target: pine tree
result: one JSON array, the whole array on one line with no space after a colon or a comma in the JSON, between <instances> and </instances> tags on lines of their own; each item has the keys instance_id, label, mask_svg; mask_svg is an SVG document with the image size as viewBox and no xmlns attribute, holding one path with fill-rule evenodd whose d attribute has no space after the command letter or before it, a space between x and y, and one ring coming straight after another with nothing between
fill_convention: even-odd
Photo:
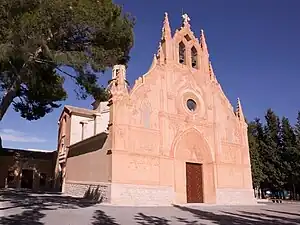
<instances>
[{"instance_id":1,"label":"pine tree","mask_svg":"<svg viewBox=\"0 0 300 225\"><path fill-rule=\"evenodd\" d=\"M265 181L265 186L274 191L281 191L284 186L284 167L281 160L281 150L280 145L281 147L280 132L280 121L278 116L269 108L265 116L266 121L266 125L264 126L265 140L265 147L263 153L264 168L264 172L268 178Z\"/></svg>"},{"instance_id":2,"label":"pine tree","mask_svg":"<svg viewBox=\"0 0 300 225\"><path fill-rule=\"evenodd\" d=\"M260 151L262 147L262 131L262 127L259 119L255 119L255 121L250 122L248 125L248 135L249 145L251 164L253 187L257 190L261 189L260 188L261 183L264 181L265 177L263 173L263 165L261 156Z\"/></svg>"},{"instance_id":3,"label":"pine tree","mask_svg":"<svg viewBox=\"0 0 300 225\"><path fill-rule=\"evenodd\" d=\"M299 111L297 116L297 120L295 126L294 125L295 142L295 151L293 156L294 158L293 163L294 161L293 167L294 171L293 172L293 188L292 190L294 199L296 199L296 194L298 193L299 195L300 191L300 111Z\"/></svg>"},{"instance_id":4,"label":"pine tree","mask_svg":"<svg viewBox=\"0 0 300 225\"><path fill-rule=\"evenodd\" d=\"M286 185L285 185L288 190L292 191L293 195L292 195L294 198L295 194L295 188L297 184L299 175L299 155L296 146L296 136L292 127L289 122L288 118L284 117L282 118L281 135L281 139L282 143L281 149L282 147L281 154L281 158L284 170L284 181Z\"/></svg>"},{"instance_id":5,"label":"pine tree","mask_svg":"<svg viewBox=\"0 0 300 225\"><path fill-rule=\"evenodd\" d=\"M134 19L128 14L124 14L121 7L110 0L21 0L1 0L0 9L0 93L2 99L0 106L0 121L11 103L16 111L20 112L21 116L29 120L36 120L60 106L60 101L66 100L67 94L63 86L64 79L71 79L75 82L76 92L80 98L85 98L90 95L97 99L104 100L108 97L106 91L98 82L99 74L115 64L126 64L129 59L129 52L133 44L133 33ZM69 66L75 72L71 74L64 69Z\"/></svg>"}]
</instances>

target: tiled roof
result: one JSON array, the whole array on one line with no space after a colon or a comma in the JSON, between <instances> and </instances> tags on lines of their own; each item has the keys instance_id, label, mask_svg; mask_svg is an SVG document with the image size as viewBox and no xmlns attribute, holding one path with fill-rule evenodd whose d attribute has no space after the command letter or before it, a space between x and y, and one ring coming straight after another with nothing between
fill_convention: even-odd
<instances>
[{"instance_id":1,"label":"tiled roof","mask_svg":"<svg viewBox=\"0 0 300 225\"><path fill-rule=\"evenodd\" d=\"M92 110L83 108L76 107L68 105L67 105L64 107L70 111L70 113L74 113L73 112L85 115L93 115L98 112L96 110Z\"/></svg>"}]
</instances>

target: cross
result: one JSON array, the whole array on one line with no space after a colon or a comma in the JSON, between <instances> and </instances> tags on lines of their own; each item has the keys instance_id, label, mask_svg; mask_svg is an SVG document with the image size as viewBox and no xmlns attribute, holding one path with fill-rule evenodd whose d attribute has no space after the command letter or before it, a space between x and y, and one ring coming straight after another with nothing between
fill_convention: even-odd
<instances>
[{"instance_id":1,"label":"cross","mask_svg":"<svg viewBox=\"0 0 300 225\"><path fill-rule=\"evenodd\" d=\"M186 14L184 14L182 15L183 21L185 24L189 22L190 20L189 16Z\"/></svg>"}]
</instances>

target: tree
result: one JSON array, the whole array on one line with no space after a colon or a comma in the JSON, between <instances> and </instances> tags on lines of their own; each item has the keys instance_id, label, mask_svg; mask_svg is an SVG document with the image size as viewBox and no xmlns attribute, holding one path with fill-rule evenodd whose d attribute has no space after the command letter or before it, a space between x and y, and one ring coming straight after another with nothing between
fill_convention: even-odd
<instances>
[{"instance_id":1,"label":"tree","mask_svg":"<svg viewBox=\"0 0 300 225\"><path fill-rule=\"evenodd\" d=\"M286 187L289 190L293 193L292 197L294 198L296 190L296 184L298 183L299 171L300 167L299 154L296 147L296 136L292 127L289 122L288 118L284 117L282 119L281 133L282 149L281 154L282 152L282 156L281 158L284 170Z\"/></svg>"},{"instance_id":2,"label":"tree","mask_svg":"<svg viewBox=\"0 0 300 225\"><path fill-rule=\"evenodd\" d=\"M294 132L296 140L296 145L300 147L300 111L298 111L297 120L294 128Z\"/></svg>"},{"instance_id":3,"label":"tree","mask_svg":"<svg viewBox=\"0 0 300 225\"><path fill-rule=\"evenodd\" d=\"M293 194L294 200L296 197L297 192L299 195L300 191L300 174L295 174L295 172L296 172L300 173L299 170L300 172L300 111L299 111L297 116L297 120L295 125L294 128L295 140L296 138L294 161L296 165L293 165L297 168L296 171L293 171L294 176L297 175L296 182L292 183L296 186L293 186Z\"/></svg>"},{"instance_id":4,"label":"tree","mask_svg":"<svg viewBox=\"0 0 300 225\"><path fill-rule=\"evenodd\" d=\"M283 166L281 162L281 158L280 147L281 143L280 138L280 121L278 116L270 109L268 109L265 116L266 124L264 128L265 138L265 147L263 153L264 168L264 172L267 176L267 179L265 183L270 190L277 191L282 190L284 184L283 179L284 174L283 171Z\"/></svg>"},{"instance_id":5,"label":"tree","mask_svg":"<svg viewBox=\"0 0 300 225\"><path fill-rule=\"evenodd\" d=\"M73 79L77 87L75 90L79 98L85 98L90 95L99 100L107 100L107 94L104 88L98 84L98 75L115 64L126 64L129 60L129 52L133 44L133 35L134 19L128 14L122 13L122 8L108 0L0 0L0 92L3 96L0 107L0 120L11 103L16 111L20 113L22 117L31 120L36 120L60 106L60 101L66 100L67 94L63 86L64 79ZM66 72L65 67L70 67L75 71L71 74Z\"/></svg>"},{"instance_id":6,"label":"tree","mask_svg":"<svg viewBox=\"0 0 300 225\"><path fill-rule=\"evenodd\" d=\"M256 189L260 189L260 186L262 182L263 182L265 178L263 172L263 164L261 158L260 149L262 148L261 144L261 137L262 133L259 131L262 131L262 126L259 119L254 119L256 120L249 123L248 124L248 137L250 154L251 164L253 187Z\"/></svg>"}]
</instances>

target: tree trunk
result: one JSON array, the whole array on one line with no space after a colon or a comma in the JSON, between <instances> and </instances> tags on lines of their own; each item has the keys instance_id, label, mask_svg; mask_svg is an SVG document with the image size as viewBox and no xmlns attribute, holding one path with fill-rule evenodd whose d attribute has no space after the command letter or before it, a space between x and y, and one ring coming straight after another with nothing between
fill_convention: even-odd
<instances>
[{"instance_id":1,"label":"tree trunk","mask_svg":"<svg viewBox=\"0 0 300 225\"><path fill-rule=\"evenodd\" d=\"M0 121L1 121L7 110L13 101L13 100L16 96L16 91L13 89L12 89L8 91L3 97L1 101L0 108Z\"/></svg>"},{"instance_id":2,"label":"tree trunk","mask_svg":"<svg viewBox=\"0 0 300 225\"><path fill-rule=\"evenodd\" d=\"M295 196L296 194L296 188L294 182L293 184L293 199L291 200L296 200Z\"/></svg>"}]
</instances>

